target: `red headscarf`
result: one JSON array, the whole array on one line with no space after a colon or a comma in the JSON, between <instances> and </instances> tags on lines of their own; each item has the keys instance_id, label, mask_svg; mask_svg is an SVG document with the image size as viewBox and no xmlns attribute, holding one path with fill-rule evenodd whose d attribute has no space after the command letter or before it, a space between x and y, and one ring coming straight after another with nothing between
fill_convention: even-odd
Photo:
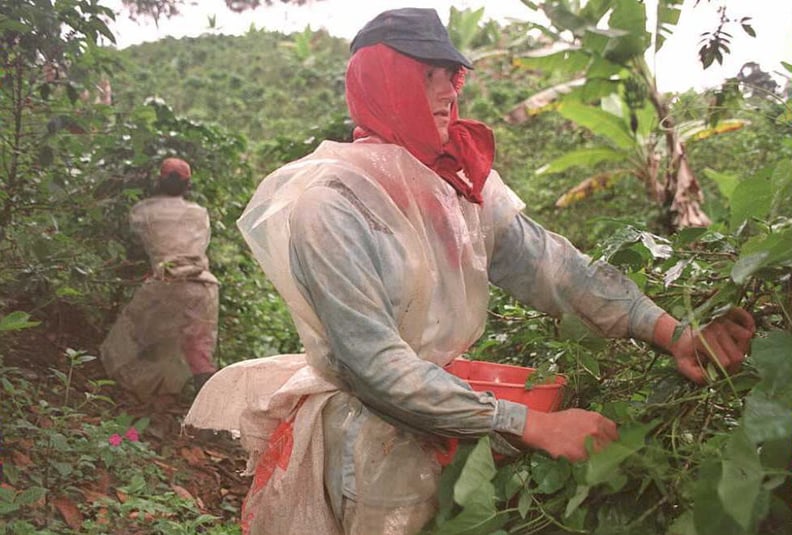
<instances>
[{"instance_id":1,"label":"red headscarf","mask_svg":"<svg viewBox=\"0 0 792 535\"><path fill-rule=\"evenodd\" d=\"M191 168L187 162L179 158L175 158L171 157L164 160L161 165L159 178L164 179L172 175L177 177L184 182L189 181L191 176Z\"/></svg>"},{"instance_id":2,"label":"red headscarf","mask_svg":"<svg viewBox=\"0 0 792 535\"><path fill-rule=\"evenodd\" d=\"M375 137L385 142L400 145L453 186L457 192L470 201L480 204L483 200L481 192L494 160L494 139L491 129L477 121L459 119L456 101L451 108L448 143L442 144L425 91L426 64L402 54L383 44L377 44L359 49L349 61L346 74L346 98L351 118L357 126L354 133L354 138ZM461 89L463 82L462 71L456 78L457 91ZM469 183L457 175L460 170L464 171Z\"/></svg>"}]
</instances>

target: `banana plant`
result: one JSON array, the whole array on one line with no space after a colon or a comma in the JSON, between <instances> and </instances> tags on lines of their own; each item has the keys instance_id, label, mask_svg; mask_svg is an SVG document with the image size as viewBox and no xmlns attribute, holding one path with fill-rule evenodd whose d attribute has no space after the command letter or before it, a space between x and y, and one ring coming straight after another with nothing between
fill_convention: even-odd
<instances>
[{"instance_id":1,"label":"banana plant","mask_svg":"<svg viewBox=\"0 0 792 535\"><path fill-rule=\"evenodd\" d=\"M657 52L677 22L680 12L681 0L659 0L656 5L654 32L647 32L646 5L639 0L591 0L582 7L574 0L548 0L540 6L529 0L522 0L529 7L542 10L550 21L543 33L556 41L551 50L540 50L520 58L516 64L527 69L538 69L575 78L573 82L566 82L544 91L544 99L536 94L510 111L505 118L508 122L519 123L544 110L554 109L566 118L601 136L605 142L599 146L569 153L541 168L540 172L557 172L575 165L592 165L604 162L617 164L614 168L588 178L559 199L559 205L564 206L610 184L618 178L629 175L637 177L644 185L647 195L666 208L669 228L709 226L710 220L702 208L703 194L686 156L686 137L672 116L668 100L657 88L656 80L645 59L647 51Z\"/></svg>"},{"instance_id":2,"label":"banana plant","mask_svg":"<svg viewBox=\"0 0 792 535\"><path fill-rule=\"evenodd\" d=\"M525 35L515 37L507 32L502 32L498 23L492 20L484 21L485 8L460 10L452 6L449 12L448 32L451 40L457 48L473 63L477 65L489 59L508 55L515 47L519 47L525 39ZM467 84L468 91L475 86L482 95L489 95L488 76L480 76L480 71L472 70L467 73Z\"/></svg>"},{"instance_id":3,"label":"banana plant","mask_svg":"<svg viewBox=\"0 0 792 535\"><path fill-rule=\"evenodd\" d=\"M452 6L450 9L448 26L449 36L456 47L474 63L488 57L504 55L508 53L508 49L496 46L501 36L498 24L491 20L483 24L484 7L475 10L469 9L460 10Z\"/></svg>"},{"instance_id":4,"label":"banana plant","mask_svg":"<svg viewBox=\"0 0 792 535\"><path fill-rule=\"evenodd\" d=\"M630 176L635 177L645 186L647 195L659 202L663 201L664 191L658 178L661 163L668 158L667 148L658 135L658 124L653 107L647 104L636 110L631 108L624 97L614 94L603 99L599 109L574 101L562 102L554 108L565 118L589 129L603 141L598 145L568 152L538 169L537 174L561 172L573 167L589 167L603 163L610 163L613 167L590 176L560 196L556 203L557 207L563 208L589 197L596 192L610 187L619 179ZM704 120L682 122L676 126L680 142L685 144L741 129L749 123L741 119L726 119L713 126L708 126Z\"/></svg>"}]
</instances>

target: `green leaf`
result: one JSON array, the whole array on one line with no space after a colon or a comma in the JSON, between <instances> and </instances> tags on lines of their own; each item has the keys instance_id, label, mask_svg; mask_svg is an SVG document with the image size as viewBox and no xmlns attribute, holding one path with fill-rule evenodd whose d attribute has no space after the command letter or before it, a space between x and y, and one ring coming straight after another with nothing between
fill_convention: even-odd
<instances>
[{"instance_id":1,"label":"green leaf","mask_svg":"<svg viewBox=\"0 0 792 535\"><path fill-rule=\"evenodd\" d=\"M625 64L633 58L641 57L649 46L651 38L646 30L646 20L645 5L637 0L616 0L612 2L613 10L609 19L609 24L612 29L619 29L627 31L627 35L611 38L604 56L610 60L620 64Z\"/></svg>"},{"instance_id":2,"label":"green leaf","mask_svg":"<svg viewBox=\"0 0 792 535\"><path fill-rule=\"evenodd\" d=\"M649 139L658 125L658 121L657 112L648 100L642 107L637 110L635 110L638 121L638 128L637 133L641 139Z\"/></svg>"},{"instance_id":3,"label":"green leaf","mask_svg":"<svg viewBox=\"0 0 792 535\"><path fill-rule=\"evenodd\" d=\"M72 467L71 463L53 461L49 464L56 469L61 477L66 477L70 475L73 471L73 467Z\"/></svg>"},{"instance_id":4,"label":"green leaf","mask_svg":"<svg viewBox=\"0 0 792 535\"><path fill-rule=\"evenodd\" d=\"M627 226L619 227L617 231L609 235L605 241L601 244L602 249L600 255L603 261L609 262L612 256L621 250L628 247L637 242L640 238L640 231L629 225Z\"/></svg>"},{"instance_id":5,"label":"green leaf","mask_svg":"<svg viewBox=\"0 0 792 535\"><path fill-rule=\"evenodd\" d=\"M562 116L590 130L594 133L605 137L619 148L624 149L632 149L636 143L626 124L619 118L600 109L585 105L581 103L570 101L561 102L558 111Z\"/></svg>"},{"instance_id":6,"label":"green leaf","mask_svg":"<svg viewBox=\"0 0 792 535\"><path fill-rule=\"evenodd\" d=\"M605 14L611 7L612 1L610 0L590 0L585 3L584 7L580 11L580 16L589 21L591 25L596 25Z\"/></svg>"},{"instance_id":7,"label":"green leaf","mask_svg":"<svg viewBox=\"0 0 792 535\"><path fill-rule=\"evenodd\" d=\"M789 392L792 381L792 339L792 334L780 331L772 331L765 337L754 340L752 344L752 353L750 359L751 363L755 366L762 380L757 389L765 393L771 398L790 396Z\"/></svg>"},{"instance_id":8,"label":"green leaf","mask_svg":"<svg viewBox=\"0 0 792 535\"><path fill-rule=\"evenodd\" d=\"M792 265L792 228L784 231L747 242L743 247L743 251L731 271L731 278L737 284L743 284L751 276L761 269L769 267L787 267Z\"/></svg>"},{"instance_id":9,"label":"green leaf","mask_svg":"<svg viewBox=\"0 0 792 535\"><path fill-rule=\"evenodd\" d=\"M694 492L694 522L695 532L699 535L745 535L745 533L725 511L717 491L721 478L722 469L720 463L714 459L709 459L700 469Z\"/></svg>"},{"instance_id":10,"label":"green leaf","mask_svg":"<svg viewBox=\"0 0 792 535\"><path fill-rule=\"evenodd\" d=\"M568 517L574 513L588 496L591 487L587 485L578 485L575 493L571 499L567 503L565 510L564 516Z\"/></svg>"},{"instance_id":11,"label":"green leaf","mask_svg":"<svg viewBox=\"0 0 792 535\"><path fill-rule=\"evenodd\" d=\"M730 227L733 231L735 230L746 221L755 217L760 219L764 218L769 214L773 199L771 181L766 176L760 176L742 180L734 189L730 199L731 212Z\"/></svg>"},{"instance_id":12,"label":"green leaf","mask_svg":"<svg viewBox=\"0 0 792 535\"><path fill-rule=\"evenodd\" d=\"M603 162L616 161L623 161L629 159L629 154L623 151L607 147L594 147L571 151L551 161L537 170L537 174L551 173L555 173L563 171L571 167L580 166L590 167Z\"/></svg>"},{"instance_id":13,"label":"green leaf","mask_svg":"<svg viewBox=\"0 0 792 535\"><path fill-rule=\"evenodd\" d=\"M139 419L134 423L133 427L142 435L143 433L148 427L150 423L150 417L144 417Z\"/></svg>"},{"instance_id":14,"label":"green leaf","mask_svg":"<svg viewBox=\"0 0 792 535\"><path fill-rule=\"evenodd\" d=\"M496 475L493 479L493 484L496 490L496 500L508 500L515 496L524 486L529 477L528 472L524 470L516 471L514 465L506 465L498 468Z\"/></svg>"},{"instance_id":15,"label":"green leaf","mask_svg":"<svg viewBox=\"0 0 792 535\"><path fill-rule=\"evenodd\" d=\"M533 504L532 492L529 488L525 488L521 491L517 506L518 512L523 520L530 510Z\"/></svg>"},{"instance_id":16,"label":"green leaf","mask_svg":"<svg viewBox=\"0 0 792 535\"><path fill-rule=\"evenodd\" d=\"M731 275L732 280L737 284L744 284L748 279L751 276L763 267L764 267L767 256L767 252L761 252L753 254L741 256L732 268Z\"/></svg>"},{"instance_id":17,"label":"green leaf","mask_svg":"<svg viewBox=\"0 0 792 535\"><path fill-rule=\"evenodd\" d=\"M78 297L83 295L81 291L71 287L66 286L56 289L56 295L60 297Z\"/></svg>"},{"instance_id":18,"label":"green leaf","mask_svg":"<svg viewBox=\"0 0 792 535\"><path fill-rule=\"evenodd\" d=\"M482 437L476 444L464 462L464 466L454 487L453 495L456 503L463 507L462 512L450 519L440 524L438 528L432 531L432 535L470 535L479 534L483 535L491 533L501 526L507 519L507 515L499 515L495 506L495 488L492 481L497 473L492 456L489 437Z\"/></svg>"},{"instance_id":19,"label":"green leaf","mask_svg":"<svg viewBox=\"0 0 792 535\"><path fill-rule=\"evenodd\" d=\"M787 469L792 461L792 441L781 439L765 441L761 447L760 456L762 465L771 470L776 470L783 471ZM787 476L782 474L782 478L785 480Z\"/></svg>"},{"instance_id":20,"label":"green leaf","mask_svg":"<svg viewBox=\"0 0 792 535\"><path fill-rule=\"evenodd\" d=\"M537 485L535 492L543 494L551 494L563 488L567 481L571 475L571 469L568 461L561 459L555 460L543 455L534 455L531 459L531 477Z\"/></svg>"},{"instance_id":21,"label":"green leaf","mask_svg":"<svg viewBox=\"0 0 792 535\"><path fill-rule=\"evenodd\" d=\"M656 30L656 36L655 51L659 50L665 42L667 36L671 34L673 30L673 26L677 24L681 13L681 9L673 5L666 5L662 2L658 2Z\"/></svg>"},{"instance_id":22,"label":"green leaf","mask_svg":"<svg viewBox=\"0 0 792 535\"><path fill-rule=\"evenodd\" d=\"M591 61L590 65L585 74L586 78L592 82L596 80L614 79L619 78L624 68L623 66L608 60L601 56L595 56Z\"/></svg>"},{"instance_id":23,"label":"green leaf","mask_svg":"<svg viewBox=\"0 0 792 535\"><path fill-rule=\"evenodd\" d=\"M21 507L15 503L4 502L0 502L0 515L5 515L16 511Z\"/></svg>"},{"instance_id":24,"label":"green leaf","mask_svg":"<svg viewBox=\"0 0 792 535\"><path fill-rule=\"evenodd\" d=\"M14 502L15 494L16 493L12 490L4 487L0 487L0 503L5 502L7 503Z\"/></svg>"},{"instance_id":25,"label":"green leaf","mask_svg":"<svg viewBox=\"0 0 792 535\"><path fill-rule=\"evenodd\" d=\"M640 252L644 249L641 247L640 249L635 246L631 246L617 251L610 257L610 261L613 265L625 268L628 271L638 271L644 264L646 259L644 257Z\"/></svg>"},{"instance_id":26,"label":"green leaf","mask_svg":"<svg viewBox=\"0 0 792 535\"><path fill-rule=\"evenodd\" d=\"M20 311L14 311L0 318L0 332L5 331L19 330L37 326L41 323L37 321L29 321L30 316L28 313Z\"/></svg>"},{"instance_id":27,"label":"green leaf","mask_svg":"<svg viewBox=\"0 0 792 535\"><path fill-rule=\"evenodd\" d=\"M647 433L659 423L654 422L642 425L636 424L628 425L619 430L620 436L618 440L611 443L602 450L593 454L586 464L585 482L590 486L607 482L619 475L619 465L625 460L645 446L644 440Z\"/></svg>"},{"instance_id":28,"label":"green leaf","mask_svg":"<svg viewBox=\"0 0 792 535\"><path fill-rule=\"evenodd\" d=\"M466 10L460 10L452 6L449 15L448 31L452 41L457 48L463 51L470 49L480 32L480 23L484 13L484 7L477 10L464 9Z\"/></svg>"},{"instance_id":29,"label":"green leaf","mask_svg":"<svg viewBox=\"0 0 792 535\"><path fill-rule=\"evenodd\" d=\"M543 2L541 6L546 15L550 20L553 26L560 30L567 30L577 35L582 29L588 26L588 22L584 19L571 11L565 3L555 2Z\"/></svg>"},{"instance_id":30,"label":"green leaf","mask_svg":"<svg viewBox=\"0 0 792 535\"><path fill-rule=\"evenodd\" d=\"M760 443L771 440L792 440L792 411L786 406L776 401L769 399L767 395L760 391L754 391L746 398L743 416L743 424L746 432L756 443Z\"/></svg>"},{"instance_id":31,"label":"green leaf","mask_svg":"<svg viewBox=\"0 0 792 535\"><path fill-rule=\"evenodd\" d=\"M770 211L771 218L784 214L792 202L792 160L783 160L774 167L771 175L772 193L772 201Z\"/></svg>"},{"instance_id":32,"label":"green leaf","mask_svg":"<svg viewBox=\"0 0 792 535\"><path fill-rule=\"evenodd\" d=\"M482 437L477 443L467 460L458 480L454 487L454 501L464 507L474 503L483 502L491 503L494 508L494 488L491 482L496 473L496 470L492 456L489 437ZM489 488L491 491L482 496L482 489Z\"/></svg>"},{"instance_id":33,"label":"green leaf","mask_svg":"<svg viewBox=\"0 0 792 535\"><path fill-rule=\"evenodd\" d=\"M7 17L4 12L3 14L0 14L0 29L4 32L15 32L24 34L33 31L33 27L23 23L22 21L14 19Z\"/></svg>"},{"instance_id":34,"label":"green leaf","mask_svg":"<svg viewBox=\"0 0 792 535\"><path fill-rule=\"evenodd\" d=\"M40 487L30 487L22 492L16 497L15 502L20 505L29 505L37 502L43 498L47 493L47 489Z\"/></svg>"},{"instance_id":35,"label":"green leaf","mask_svg":"<svg viewBox=\"0 0 792 535\"><path fill-rule=\"evenodd\" d=\"M54 376L55 375L64 385L68 382L68 378L66 374L63 372L59 370L52 368L51 370Z\"/></svg>"},{"instance_id":36,"label":"green leaf","mask_svg":"<svg viewBox=\"0 0 792 535\"><path fill-rule=\"evenodd\" d=\"M668 532L669 534L678 535L697 535L694 523L694 520L692 511L685 511L682 515L677 518L672 524Z\"/></svg>"},{"instance_id":37,"label":"green leaf","mask_svg":"<svg viewBox=\"0 0 792 535\"><path fill-rule=\"evenodd\" d=\"M516 64L521 68L528 69L542 70L557 75L563 75L572 76L578 74L586 68L590 61L590 55L581 49L568 49L542 55L541 51L530 53L515 60Z\"/></svg>"},{"instance_id":38,"label":"green leaf","mask_svg":"<svg viewBox=\"0 0 792 535\"><path fill-rule=\"evenodd\" d=\"M705 176L716 183L721 194L728 199L732 197L733 193L739 182L739 179L736 174L719 172L709 168L705 168L704 171Z\"/></svg>"},{"instance_id":39,"label":"green leaf","mask_svg":"<svg viewBox=\"0 0 792 535\"><path fill-rule=\"evenodd\" d=\"M595 378L599 380L601 376L601 372L599 362L596 357L589 352L585 352L580 355L580 362L587 372L588 372ZM605 345L603 342L603 348Z\"/></svg>"},{"instance_id":40,"label":"green leaf","mask_svg":"<svg viewBox=\"0 0 792 535\"><path fill-rule=\"evenodd\" d=\"M435 522L442 524L451 516L455 506L453 498L454 486L465 465L466 460L473 448L471 444L464 442L459 444L455 455L451 463L443 469L440 477L438 493L438 512L435 518Z\"/></svg>"},{"instance_id":41,"label":"green leaf","mask_svg":"<svg viewBox=\"0 0 792 535\"><path fill-rule=\"evenodd\" d=\"M679 230L675 237L674 244L677 247L681 247L686 246L696 241L707 233L709 229L701 227L696 227L692 228L686 228Z\"/></svg>"},{"instance_id":42,"label":"green leaf","mask_svg":"<svg viewBox=\"0 0 792 535\"><path fill-rule=\"evenodd\" d=\"M6 481L12 485L17 485L20 476L19 470L15 465L7 463L3 465L3 475ZM0 501L2 501L2 497L0 497ZM7 490L6 488L2 490Z\"/></svg>"},{"instance_id":43,"label":"green leaf","mask_svg":"<svg viewBox=\"0 0 792 535\"><path fill-rule=\"evenodd\" d=\"M96 19L98 23L97 26L97 30L113 44L117 43L116 42L115 36L105 23L100 20L101 19Z\"/></svg>"},{"instance_id":44,"label":"green leaf","mask_svg":"<svg viewBox=\"0 0 792 535\"><path fill-rule=\"evenodd\" d=\"M508 520L508 516L504 514L499 514L494 510L490 511L481 509L477 506L470 506L453 518L436 529L431 531L431 535L490 535L504 524Z\"/></svg>"},{"instance_id":45,"label":"green leaf","mask_svg":"<svg viewBox=\"0 0 792 535\"><path fill-rule=\"evenodd\" d=\"M735 430L730 436L723 459L723 469L721 479L718 485L718 493L725 511L746 531L752 523L752 517L761 489L764 472L755 446L748 438L743 430Z\"/></svg>"}]
</instances>

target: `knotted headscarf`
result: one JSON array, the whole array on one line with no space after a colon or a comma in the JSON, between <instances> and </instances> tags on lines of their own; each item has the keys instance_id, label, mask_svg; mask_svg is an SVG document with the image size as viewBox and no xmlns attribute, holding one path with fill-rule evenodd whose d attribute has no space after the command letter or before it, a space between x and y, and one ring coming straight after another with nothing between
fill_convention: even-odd
<instances>
[{"instance_id":1,"label":"knotted headscarf","mask_svg":"<svg viewBox=\"0 0 792 535\"><path fill-rule=\"evenodd\" d=\"M448 143L443 144L426 95L425 84L426 71L430 66L380 43L357 50L349 61L346 74L346 98L351 118L356 125L354 139L377 138L381 141L401 145L420 161L453 186L457 192L471 202L482 203L482 189L491 169L494 157L494 138L491 130L481 122L459 119L456 101L451 106ZM456 90L460 90L464 82L464 72L461 67L454 79ZM458 175L461 170L467 180Z\"/></svg>"}]
</instances>

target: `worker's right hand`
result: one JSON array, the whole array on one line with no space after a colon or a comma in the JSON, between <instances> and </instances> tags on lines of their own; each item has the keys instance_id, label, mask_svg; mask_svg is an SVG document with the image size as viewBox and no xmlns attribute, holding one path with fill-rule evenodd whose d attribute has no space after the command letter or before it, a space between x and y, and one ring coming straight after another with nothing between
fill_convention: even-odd
<instances>
[{"instance_id":1,"label":"worker's right hand","mask_svg":"<svg viewBox=\"0 0 792 535\"><path fill-rule=\"evenodd\" d=\"M531 448L543 450L554 458L562 457L574 462L584 460L589 456L585 446L587 437L592 437L594 451L598 451L614 440L618 439L617 425L611 420L596 412L573 408L557 412L547 413L529 410L521 438L524 444Z\"/></svg>"}]
</instances>

